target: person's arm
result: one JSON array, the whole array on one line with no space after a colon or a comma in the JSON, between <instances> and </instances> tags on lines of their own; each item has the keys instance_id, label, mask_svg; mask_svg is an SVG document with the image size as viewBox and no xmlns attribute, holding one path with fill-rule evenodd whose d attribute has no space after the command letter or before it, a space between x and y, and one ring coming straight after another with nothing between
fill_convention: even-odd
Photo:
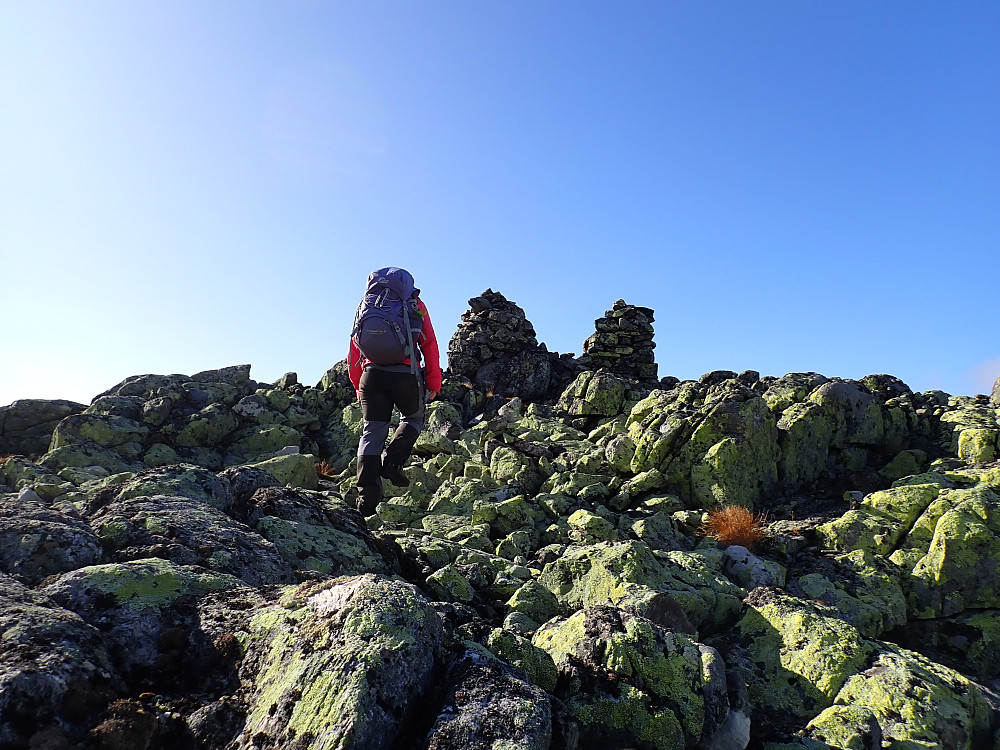
<instances>
[{"instance_id":1,"label":"person's arm","mask_svg":"<svg viewBox=\"0 0 1000 750\"><path fill-rule=\"evenodd\" d=\"M442 385L442 374L439 359L439 347L429 314L423 301L418 298L418 309L422 317L422 326L419 344L424 357L425 373L425 384L428 400L433 400L440 392Z\"/></svg>"},{"instance_id":2,"label":"person's arm","mask_svg":"<svg viewBox=\"0 0 1000 750\"><path fill-rule=\"evenodd\" d=\"M359 390L362 371L362 362L363 358L352 337L350 341L348 357L348 367L349 377L360 401L360 395Z\"/></svg>"}]
</instances>

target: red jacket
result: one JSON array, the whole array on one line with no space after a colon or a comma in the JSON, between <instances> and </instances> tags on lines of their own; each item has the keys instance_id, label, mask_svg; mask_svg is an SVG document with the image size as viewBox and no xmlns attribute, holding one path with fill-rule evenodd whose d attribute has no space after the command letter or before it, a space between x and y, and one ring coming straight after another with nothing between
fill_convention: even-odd
<instances>
[{"instance_id":1,"label":"red jacket","mask_svg":"<svg viewBox=\"0 0 1000 750\"><path fill-rule=\"evenodd\" d=\"M417 312L423 317L421 332L416 342L418 353L422 355L425 372L425 383L428 391L440 392L442 383L442 375L439 360L439 349L434 330L425 304L418 297L417 302ZM368 361L361 353L352 338L350 342L348 358L349 374L350 379L356 391L359 389L361 374ZM409 364L410 360L406 359L403 364Z\"/></svg>"}]
</instances>

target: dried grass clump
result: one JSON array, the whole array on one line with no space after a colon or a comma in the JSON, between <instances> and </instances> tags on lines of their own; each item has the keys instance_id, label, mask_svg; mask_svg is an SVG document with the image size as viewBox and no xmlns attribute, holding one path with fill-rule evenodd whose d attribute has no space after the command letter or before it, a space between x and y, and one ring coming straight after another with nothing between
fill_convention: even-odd
<instances>
[{"instance_id":1,"label":"dried grass clump","mask_svg":"<svg viewBox=\"0 0 1000 750\"><path fill-rule=\"evenodd\" d=\"M740 545L752 550L764 540L766 536L765 524L767 519L763 513L756 514L744 506L734 505L708 511L708 521L701 526L701 531L705 536L715 539L725 546Z\"/></svg>"},{"instance_id":2,"label":"dried grass clump","mask_svg":"<svg viewBox=\"0 0 1000 750\"><path fill-rule=\"evenodd\" d=\"M325 478L333 478L337 473L337 472L333 464L326 460L318 461L315 466L317 474Z\"/></svg>"}]
</instances>

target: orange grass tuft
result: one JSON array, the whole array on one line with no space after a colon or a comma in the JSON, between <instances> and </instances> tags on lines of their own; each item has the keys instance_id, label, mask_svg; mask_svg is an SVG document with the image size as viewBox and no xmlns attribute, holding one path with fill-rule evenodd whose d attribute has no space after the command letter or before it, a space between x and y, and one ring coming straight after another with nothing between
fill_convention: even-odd
<instances>
[{"instance_id":1,"label":"orange grass tuft","mask_svg":"<svg viewBox=\"0 0 1000 750\"><path fill-rule=\"evenodd\" d=\"M333 465L328 460L322 460L317 462L315 466L317 474L323 477L330 478L334 477L337 473L337 472Z\"/></svg>"},{"instance_id":2,"label":"orange grass tuft","mask_svg":"<svg viewBox=\"0 0 1000 750\"><path fill-rule=\"evenodd\" d=\"M701 531L705 536L713 538L725 546L738 545L753 549L766 537L765 525L766 517L761 513L756 514L744 506L734 505L716 509L710 510L707 522L701 527Z\"/></svg>"}]
</instances>

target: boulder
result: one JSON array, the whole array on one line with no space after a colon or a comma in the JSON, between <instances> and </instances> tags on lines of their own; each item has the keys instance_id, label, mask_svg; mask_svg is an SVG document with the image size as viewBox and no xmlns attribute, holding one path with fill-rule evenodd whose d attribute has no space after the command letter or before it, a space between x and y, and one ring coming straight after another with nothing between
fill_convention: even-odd
<instances>
[{"instance_id":1,"label":"boulder","mask_svg":"<svg viewBox=\"0 0 1000 750\"><path fill-rule=\"evenodd\" d=\"M707 565L698 555L678 551L655 554L647 545L634 541L626 541L618 543L600 543L569 547L562 556L546 565L538 579L539 583L553 593L563 606L570 608L609 605L643 614L661 608L661 599L671 599L694 626L715 629L733 621L741 609L742 590Z\"/></svg>"},{"instance_id":2,"label":"boulder","mask_svg":"<svg viewBox=\"0 0 1000 750\"><path fill-rule=\"evenodd\" d=\"M202 502L183 497L159 495L112 501L93 512L88 519L100 538L108 561L117 562L146 558L157 557L182 565L196 565L218 572L233 575L252 585L261 585L291 581L291 568L274 545L255 532L216 509Z\"/></svg>"},{"instance_id":3,"label":"boulder","mask_svg":"<svg viewBox=\"0 0 1000 750\"><path fill-rule=\"evenodd\" d=\"M580 750L628 746L669 749L708 746L720 733L732 731L734 723L741 729L742 741L728 747L745 747L749 739L750 724L740 705L732 705L724 662L716 651L681 634L669 631L644 618L609 607L587 607L568 618L550 620L535 633L531 643L550 654L560 674L555 693L562 700L572 720L580 726Z\"/></svg>"},{"instance_id":4,"label":"boulder","mask_svg":"<svg viewBox=\"0 0 1000 750\"><path fill-rule=\"evenodd\" d=\"M624 405L629 385L629 381L614 375L607 370L589 371L581 372L570 386L564 390L557 404L557 408L562 409L572 416L591 416L612 417L621 413Z\"/></svg>"},{"instance_id":5,"label":"boulder","mask_svg":"<svg viewBox=\"0 0 1000 750\"><path fill-rule=\"evenodd\" d=\"M884 645L865 669L847 679L835 698L838 705L864 707L873 712L879 723L883 741L892 745L952 748L956 750L973 750L990 747L993 740L991 717L994 713L982 688L958 673L904 649Z\"/></svg>"},{"instance_id":6,"label":"boulder","mask_svg":"<svg viewBox=\"0 0 1000 750\"><path fill-rule=\"evenodd\" d=\"M427 737L425 747L432 750L549 750L552 736L552 712L549 696L541 689L526 681L513 670L499 662L484 662L479 652L467 652L452 665L446 681L448 686L444 701L445 709L437 718Z\"/></svg>"},{"instance_id":7,"label":"boulder","mask_svg":"<svg viewBox=\"0 0 1000 750\"><path fill-rule=\"evenodd\" d=\"M119 500L164 495L187 498L198 501L222 511L228 510L233 502L233 491L227 479L198 466L181 463L142 471L114 488L114 499Z\"/></svg>"},{"instance_id":8,"label":"boulder","mask_svg":"<svg viewBox=\"0 0 1000 750\"><path fill-rule=\"evenodd\" d=\"M757 589L746 599L747 609L733 631L718 643L727 664L739 671L748 686L751 719L755 725L793 731L834 703L847 680L865 668L876 647L840 617L836 611L818 607L809 602L769 589Z\"/></svg>"},{"instance_id":9,"label":"boulder","mask_svg":"<svg viewBox=\"0 0 1000 750\"><path fill-rule=\"evenodd\" d=\"M77 745L83 741L92 716L100 712L122 688L120 679L112 667L98 630L73 613L58 606L48 598L25 587L8 576L0 574L0 632L4 635L0 655L0 745L27 748L34 737L52 733L54 727L67 747Z\"/></svg>"},{"instance_id":10,"label":"boulder","mask_svg":"<svg viewBox=\"0 0 1000 750\"><path fill-rule=\"evenodd\" d=\"M98 536L71 504L51 506L30 489L25 489L18 495L0 495L0 571L30 585L36 585L45 577L100 562L102 551Z\"/></svg>"},{"instance_id":11,"label":"boulder","mask_svg":"<svg viewBox=\"0 0 1000 750\"><path fill-rule=\"evenodd\" d=\"M442 645L441 621L423 596L412 585L368 575L303 585L285 595L283 603L263 610L253 617L240 675L247 694L247 720L234 746L243 750L295 747L305 750L338 747L390 747L398 739L424 698L431 693Z\"/></svg>"},{"instance_id":12,"label":"boulder","mask_svg":"<svg viewBox=\"0 0 1000 750\"><path fill-rule=\"evenodd\" d=\"M160 558L147 559L82 567L62 575L45 586L43 592L61 606L78 614L91 625L100 628L112 661L118 673L127 676L139 669L141 677L156 667L164 668L157 662L176 655L164 650L164 632L170 623L166 612L180 597L192 597L219 590L246 587L238 578L194 566L179 565Z\"/></svg>"},{"instance_id":13,"label":"boulder","mask_svg":"<svg viewBox=\"0 0 1000 750\"><path fill-rule=\"evenodd\" d=\"M0 455L11 454L36 455L43 453L48 449L54 429L61 420L71 415L81 413L86 407L82 404L66 400L21 399L13 402L9 405L0 407Z\"/></svg>"},{"instance_id":14,"label":"boulder","mask_svg":"<svg viewBox=\"0 0 1000 750\"><path fill-rule=\"evenodd\" d=\"M934 528L934 534L927 552L913 567L907 579L907 599L910 611L915 618L924 619L954 615L968 609L1000 608L1000 495L984 487L952 490L947 496L950 508L941 515Z\"/></svg>"},{"instance_id":15,"label":"boulder","mask_svg":"<svg viewBox=\"0 0 1000 750\"><path fill-rule=\"evenodd\" d=\"M124 417L107 414L84 414L72 415L60 421L52 435L50 451L65 446L93 443L103 448L117 448L130 443L142 445L149 439L150 431L149 426Z\"/></svg>"}]
</instances>

